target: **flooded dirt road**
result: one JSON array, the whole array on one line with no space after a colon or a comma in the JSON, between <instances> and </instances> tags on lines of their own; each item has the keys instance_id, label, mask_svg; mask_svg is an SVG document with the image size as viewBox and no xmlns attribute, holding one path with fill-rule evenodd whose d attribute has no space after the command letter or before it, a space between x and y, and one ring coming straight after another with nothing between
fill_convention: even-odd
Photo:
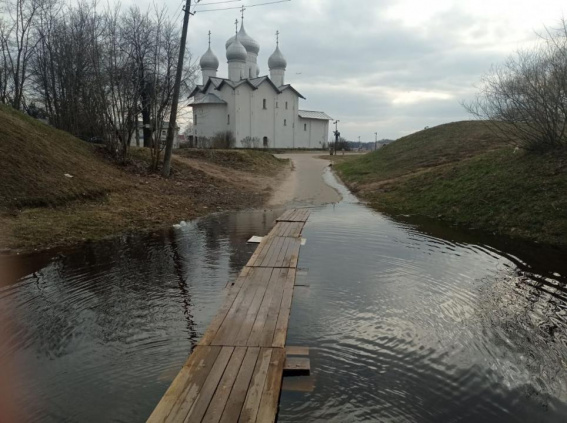
<instances>
[{"instance_id":1,"label":"flooded dirt road","mask_svg":"<svg viewBox=\"0 0 567 423\"><path fill-rule=\"evenodd\" d=\"M343 198L340 203L315 206L303 233L308 242L301 250L299 284L295 291L287 344L311 347L311 392L282 392L279 422L446 422L563 422L567 413L567 266L563 253L533 245L520 245L501 239L378 213L361 204L325 170L324 179ZM10 363L16 405L28 421L108 422L145 422L222 302L222 288L237 275L257 246L245 244L249 236L267 234L282 209L217 214L153 236L131 236L90 245L52 257L10 257L9 266L19 269L0 289L0 309L4 315L0 324L2 360ZM8 266L6 257L0 265Z\"/></svg>"}]
</instances>

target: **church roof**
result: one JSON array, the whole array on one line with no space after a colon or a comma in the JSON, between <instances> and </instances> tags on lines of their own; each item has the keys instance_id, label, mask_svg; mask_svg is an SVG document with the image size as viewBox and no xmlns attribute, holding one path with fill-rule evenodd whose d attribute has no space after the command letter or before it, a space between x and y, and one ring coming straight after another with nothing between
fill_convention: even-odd
<instances>
[{"instance_id":1,"label":"church roof","mask_svg":"<svg viewBox=\"0 0 567 423\"><path fill-rule=\"evenodd\" d=\"M197 85L191 93L189 97L190 99L199 93L205 93L211 84L217 90L221 89L223 85L227 85L233 89L245 84L249 85L254 90L258 89L260 85L266 82L267 83L272 86L277 93L282 93L285 89L290 89L296 93L301 98L306 99L302 95L289 84L278 88L268 76L259 77L250 79L245 79L238 81L233 81L229 79L214 77L210 77L205 85Z\"/></svg>"},{"instance_id":2,"label":"church roof","mask_svg":"<svg viewBox=\"0 0 567 423\"><path fill-rule=\"evenodd\" d=\"M316 111L298 110L299 117L306 119L310 119L329 120L333 120L333 118L332 118L325 113L324 112Z\"/></svg>"},{"instance_id":3,"label":"church roof","mask_svg":"<svg viewBox=\"0 0 567 423\"><path fill-rule=\"evenodd\" d=\"M280 91L282 92L287 89L289 89L293 91L300 97L303 99L306 99L303 95L296 90L292 85L288 84L287 84L280 87L279 88Z\"/></svg>"},{"instance_id":4,"label":"church roof","mask_svg":"<svg viewBox=\"0 0 567 423\"><path fill-rule=\"evenodd\" d=\"M227 104L226 102L214 94L213 93L209 93L199 98L193 96L193 97L190 98L188 105L195 106L193 105L210 104Z\"/></svg>"}]
</instances>

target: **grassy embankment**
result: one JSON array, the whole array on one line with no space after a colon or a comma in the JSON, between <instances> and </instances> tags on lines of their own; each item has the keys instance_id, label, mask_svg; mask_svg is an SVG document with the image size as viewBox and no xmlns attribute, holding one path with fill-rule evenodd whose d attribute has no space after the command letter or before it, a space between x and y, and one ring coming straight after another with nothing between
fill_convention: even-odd
<instances>
[{"instance_id":1,"label":"grassy embankment","mask_svg":"<svg viewBox=\"0 0 567 423\"><path fill-rule=\"evenodd\" d=\"M132 159L127 166L118 166L104 158L100 147L91 145L4 106L0 106L0 248L25 251L73 244L88 240L95 240L130 231L154 229L185 219L190 219L213 211L259 206L268 198L274 180L257 174L276 175L286 164L267 153L239 151L215 151L212 158L208 152L193 161L174 155L172 179L165 179L147 172L149 160L147 150L132 149Z\"/></svg>"},{"instance_id":2,"label":"grassy embankment","mask_svg":"<svg viewBox=\"0 0 567 423\"><path fill-rule=\"evenodd\" d=\"M363 156L350 158L336 164L335 168L345 183L359 196L378 209L395 213L413 214L442 219L465 226L554 245L567 246L567 153L551 153L540 155L519 151L494 137L482 122L469 121L452 123L425 130L402 138L378 151Z\"/></svg>"}]
</instances>

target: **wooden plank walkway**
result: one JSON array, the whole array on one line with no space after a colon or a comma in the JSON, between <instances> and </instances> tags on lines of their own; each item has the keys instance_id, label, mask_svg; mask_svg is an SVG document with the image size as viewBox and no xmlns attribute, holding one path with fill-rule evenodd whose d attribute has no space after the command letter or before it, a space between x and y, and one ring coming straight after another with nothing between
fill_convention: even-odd
<instances>
[{"instance_id":1,"label":"wooden plank walkway","mask_svg":"<svg viewBox=\"0 0 567 423\"><path fill-rule=\"evenodd\" d=\"M286 211L278 220L271 232L264 238L235 282L228 286L224 303L183 367L147 421L152 423L161 422L224 422L274 422L276 418L286 356L285 345L301 242L301 233L309 215L309 209L292 209Z\"/></svg>"}]
</instances>

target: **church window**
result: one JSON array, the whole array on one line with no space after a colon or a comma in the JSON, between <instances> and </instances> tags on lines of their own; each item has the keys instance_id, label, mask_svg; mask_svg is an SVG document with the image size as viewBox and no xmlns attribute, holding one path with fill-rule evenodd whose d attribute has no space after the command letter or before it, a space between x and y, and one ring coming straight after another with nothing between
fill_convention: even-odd
<instances>
[{"instance_id":1,"label":"church window","mask_svg":"<svg viewBox=\"0 0 567 423\"><path fill-rule=\"evenodd\" d=\"M276 108L280 107L279 106L278 102L276 102Z\"/></svg>"},{"instance_id":2,"label":"church window","mask_svg":"<svg viewBox=\"0 0 567 423\"><path fill-rule=\"evenodd\" d=\"M288 107L288 102L285 102L285 108L287 111Z\"/></svg>"},{"instance_id":3,"label":"church window","mask_svg":"<svg viewBox=\"0 0 567 423\"><path fill-rule=\"evenodd\" d=\"M307 124L304 124L304 131L307 131Z\"/></svg>"},{"instance_id":4,"label":"church window","mask_svg":"<svg viewBox=\"0 0 567 423\"><path fill-rule=\"evenodd\" d=\"M194 124L197 125L197 115L195 112L194 117Z\"/></svg>"},{"instance_id":5,"label":"church window","mask_svg":"<svg viewBox=\"0 0 567 423\"><path fill-rule=\"evenodd\" d=\"M288 120L284 119L284 126L287 126L287 121Z\"/></svg>"},{"instance_id":6,"label":"church window","mask_svg":"<svg viewBox=\"0 0 567 423\"><path fill-rule=\"evenodd\" d=\"M265 99L263 99L263 109L267 109L267 100Z\"/></svg>"},{"instance_id":7,"label":"church window","mask_svg":"<svg viewBox=\"0 0 567 423\"><path fill-rule=\"evenodd\" d=\"M227 117L227 124L230 125L230 114L228 114Z\"/></svg>"}]
</instances>

